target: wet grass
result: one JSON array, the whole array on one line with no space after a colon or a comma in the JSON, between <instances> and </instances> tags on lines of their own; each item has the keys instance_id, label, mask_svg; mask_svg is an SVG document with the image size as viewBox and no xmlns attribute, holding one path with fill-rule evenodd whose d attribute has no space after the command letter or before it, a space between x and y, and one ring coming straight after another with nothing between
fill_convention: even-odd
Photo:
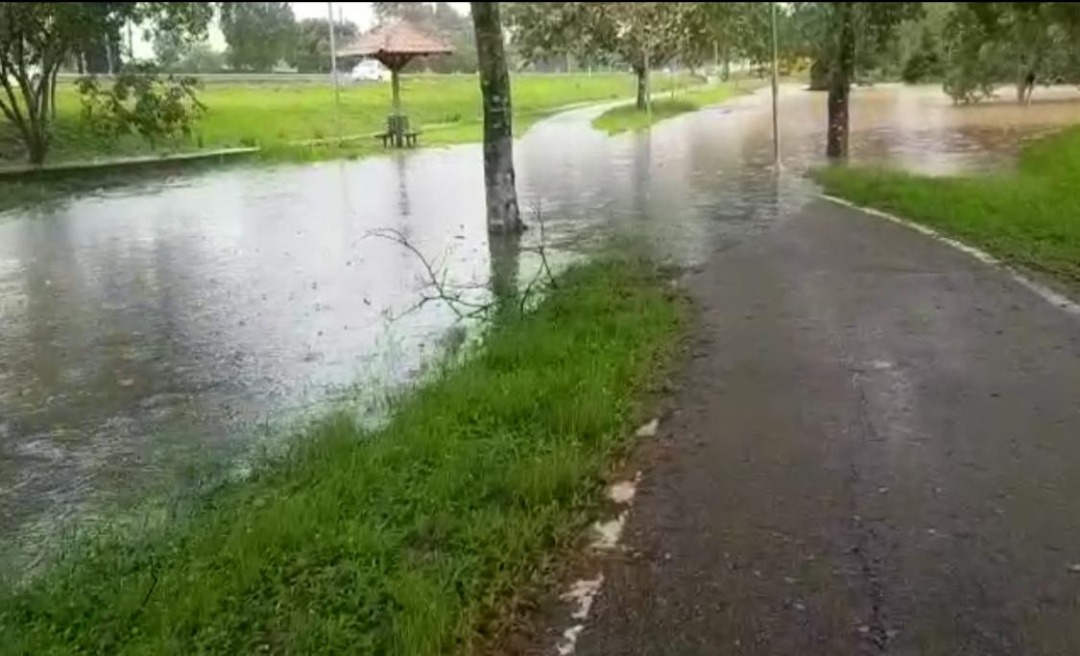
<instances>
[{"instance_id":1,"label":"wet grass","mask_svg":"<svg viewBox=\"0 0 1080 656\"><path fill-rule=\"evenodd\" d=\"M927 177L883 168L831 167L816 170L813 174L828 193L912 219L979 247L1004 261L1050 275L1075 287L1080 286L1080 196L1076 192L1076 181L1080 175L1080 126L1032 143L1022 154L1016 171L1012 173L961 177Z\"/></svg>"},{"instance_id":2,"label":"wet grass","mask_svg":"<svg viewBox=\"0 0 1080 656\"><path fill-rule=\"evenodd\" d=\"M722 102L738 94L746 92L749 87L738 85L734 83L723 83L700 88L693 88L676 92L670 97L660 94L654 94L651 111L640 110L633 104L623 105L607 110L596 118L592 124L594 128L612 134L628 131L640 131L666 119Z\"/></svg>"},{"instance_id":3,"label":"wet grass","mask_svg":"<svg viewBox=\"0 0 1080 656\"><path fill-rule=\"evenodd\" d=\"M648 385L656 380L679 332L684 305L659 273L644 260L627 256L605 258L571 268L535 312L500 319L486 335L484 348L403 399L389 424L372 435L344 414L328 417L297 438L294 453L209 496L193 514L164 534L100 539L17 591L0 594L0 646L12 654L327 653L431 654L470 651L497 631L505 612L551 574L554 555L579 539L598 498L601 476L626 445Z\"/></svg>"},{"instance_id":4,"label":"wet grass","mask_svg":"<svg viewBox=\"0 0 1080 656\"><path fill-rule=\"evenodd\" d=\"M199 94L208 111L195 127L191 139L159 145L154 149L134 137L111 143L95 138L81 121L79 97L71 84L58 88L58 113L49 163L70 162L248 146L262 147L261 158L272 161L308 161L361 158L385 152L380 142L371 135L383 131L391 103L389 83L350 84L342 88L340 116L335 110L333 88L323 84L221 84L207 84ZM438 146L480 141L482 134L482 111L478 81L474 75L404 75L401 95L412 126L421 131L420 146ZM522 134L534 123L567 105L631 97L635 90L632 74L605 74L519 75L512 78L515 133ZM0 211L71 195L73 188L94 187L102 173L94 172L61 179L0 179ZM0 120L0 168L24 164L17 143ZM676 84L686 87L692 79L657 75L656 86L662 90ZM340 118L340 133L347 138L339 143L336 137Z\"/></svg>"},{"instance_id":5,"label":"wet grass","mask_svg":"<svg viewBox=\"0 0 1080 656\"><path fill-rule=\"evenodd\" d=\"M339 122L341 135L356 138L337 150L362 155L382 147L371 135L383 131L391 103L389 83L355 83L342 86L340 115L335 109L334 92L328 84L206 84L198 95L208 110L195 126L191 139L159 146L158 153L259 145L278 158L291 154L304 159L310 156L311 147L297 146L297 142L336 140ZM475 75L406 75L402 81L403 106L413 128L422 131L421 144L426 136L448 131L455 136L438 139L443 143L479 140L482 114L478 81ZM525 75L512 77L515 118L524 127L564 105L629 97L634 93L634 78L628 74ZM140 140L128 139L112 145L94 137L81 121L79 99L73 85L62 85L58 91L58 113L50 161L55 162L147 154L152 150ZM0 150L7 155L0 163L21 164L13 144ZM657 76L658 88L665 89L676 82L685 86L688 80ZM327 150L326 156L343 154Z\"/></svg>"}]
</instances>

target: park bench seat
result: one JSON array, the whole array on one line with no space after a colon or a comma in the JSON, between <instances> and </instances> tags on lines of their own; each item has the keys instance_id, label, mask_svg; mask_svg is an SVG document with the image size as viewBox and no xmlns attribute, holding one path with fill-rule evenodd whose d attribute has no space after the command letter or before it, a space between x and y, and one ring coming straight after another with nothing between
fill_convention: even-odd
<instances>
[{"instance_id":1,"label":"park bench seat","mask_svg":"<svg viewBox=\"0 0 1080 656\"><path fill-rule=\"evenodd\" d=\"M410 129L408 116L404 115L390 115L387 119L387 127L385 132L376 135L376 138L380 139L384 148L392 144L394 139L395 134L400 134L405 145L409 147L415 147L420 133Z\"/></svg>"}]
</instances>

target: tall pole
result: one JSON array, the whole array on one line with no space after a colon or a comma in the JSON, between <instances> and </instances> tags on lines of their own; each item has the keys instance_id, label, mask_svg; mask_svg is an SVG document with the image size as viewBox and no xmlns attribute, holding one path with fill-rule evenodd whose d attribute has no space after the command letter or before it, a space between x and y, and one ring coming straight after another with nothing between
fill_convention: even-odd
<instances>
[{"instance_id":1,"label":"tall pole","mask_svg":"<svg viewBox=\"0 0 1080 656\"><path fill-rule=\"evenodd\" d=\"M778 38L777 15L777 4L774 0L771 4L772 58L772 113L773 135L773 153L774 165L778 171L781 165L779 124L778 113Z\"/></svg>"},{"instance_id":2,"label":"tall pole","mask_svg":"<svg viewBox=\"0 0 1080 656\"><path fill-rule=\"evenodd\" d=\"M335 31L335 25L332 2L327 2L329 33L329 40L331 59L331 74L335 97L335 122L336 134L340 142L341 135L340 104L340 94L337 63Z\"/></svg>"}]
</instances>

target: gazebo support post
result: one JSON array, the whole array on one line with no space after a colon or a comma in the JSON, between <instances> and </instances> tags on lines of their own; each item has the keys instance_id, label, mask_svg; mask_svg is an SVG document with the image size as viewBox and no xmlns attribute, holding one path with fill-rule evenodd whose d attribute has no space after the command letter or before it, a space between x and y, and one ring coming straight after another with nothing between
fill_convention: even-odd
<instances>
[{"instance_id":1,"label":"gazebo support post","mask_svg":"<svg viewBox=\"0 0 1080 656\"><path fill-rule=\"evenodd\" d=\"M403 147L403 125L400 94L400 84L399 67L395 66L391 70L392 104L393 115L392 124L394 133L392 137L393 145L398 148Z\"/></svg>"},{"instance_id":2,"label":"gazebo support post","mask_svg":"<svg viewBox=\"0 0 1080 656\"><path fill-rule=\"evenodd\" d=\"M399 70L395 68L391 70L392 100L392 104L394 115L401 115L400 83Z\"/></svg>"},{"instance_id":3,"label":"gazebo support post","mask_svg":"<svg viewBox=\"0 0 1080 656\"><path fill-rule=\"evenodd\" d=\"M392 135L391 140L394 147L401 148L405 146L405 120L401 105L400 76L401 71L413 57L405 55L391 55L378 59L381 63L389 69L391 73L392 107L391 129Z\"/></svg>"}]
</instances>

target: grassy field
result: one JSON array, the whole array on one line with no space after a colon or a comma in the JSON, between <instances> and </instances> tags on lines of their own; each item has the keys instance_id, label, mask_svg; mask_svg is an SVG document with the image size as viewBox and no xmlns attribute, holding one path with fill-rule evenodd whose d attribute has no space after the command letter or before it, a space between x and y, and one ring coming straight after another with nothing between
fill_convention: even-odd
<instances>
[{"instance_id":1,"label":"grassy field","mask_svg":"<svg viewBox=\"0 0 1080 656\"><path fill-rule=\"evenodd\" d=\"M269 157L309 159L361 156L383 149L370 135L383 130L391 103L389 83L347 84L341 91L340 134L357 138L343 145L298 146L296 142L325 140L336 136L337 124L333 90L329 85L295 84L287 85L257 84L240 85L206 84L198 97L209 109L195 127L192 138L157 150L189 150L254 145L263 147ZM412 75L403 77L402 99L413 127L422 130L421 145L475 142L481 138L482 112L477 77L470 75ZM635 79L629 74L573 74L569 75L518 75L512 79L516 129L521 133L535 121L568 104L608 100L633 96ZM133 138L114 144L103 143L88 132L81 121L79 96L71 84L58 88L58 113L53 150L49 156L52 162L149 153L149 146ZM656 76L659 89L667 88L672 82L667 76ZM13 147L0 148L14 164L17 153Z\"/></svg>"},{"instance_id":2,"label":"grassy field","mask_svg":"<svg viewBox=\"0 0 1080 656\"><path fill-rule=\"evenodd\" d=\"M688 112L721 102L749 89L746 82L741 87L734 83L722 83L705 87L694 87L679 91L672 98L666 94L654 94L651 113L637 109L634 104L623 105L607 110L593 121L593 127L611 134L615 134L626 131L639 131L650 127L657 122Z\"/></svg>"},{"instance_id":3,"label":"grassy field","mask_svg":"<svg viewBox=\"0 0 1080 656\"><path fill-rule=\"evenodd\" d=\"M71 84L58 88L58 113L49 163L54 163L254 145L262 147L261 157L270 160L308 161L369 156L384 152L380 143L369 135L383 130L391 102L388 83L353 84L342 90L341 134L352 138L337 144L333 89L329 85L214 84L205 85L199 97L209 110L196 126L191 139L157 148L153 153L144 142L130 137L112 145L94 137L83 125L79 97ZM479 141L482 135L482 111L477 78L470 75L412 75L403 77L402 99L413 127L421 129L420 145L446 145ZM632 97L636 82L631 74L606 74L524 75L512 77L515 133L522 134L535 122L567 105ZM121 184L144 175L138 169L50 179L0 179L0 211L15 207L45 203L104 186ZM6 124L0 120L0 167L24 164L24 159ZM656 75L654 86L659 89L691 84L691 78ZM147 172L149 176L160 176L160 172ZM297 143L328 140L323 143Z\"/></svg>"},{"instance_id":4,"label":"grassy field","mask_svg":"<svg viewBox=\"0 0 1080 656\"><path fill-rule=\"evenodd\" d=\"M297 439L296 453L211 496L195 514L163 535L108 540L55 568L20 591L0 593L0 645L11 654L161 654L338 653L414 655L467 652L497 632L504 612L553 573L552 556L579 541L599 496L601 478L616 455L626 449L647 387L661 376L682 324L683 302L649 263L628 256L599 260L571 269L535 312L498 321L487 336L484 349L403 400L388 427L369 435L344 415L328 418Z\"/></svg>"},{"instance_id":5,"label":"grassy field","mask_svg":"<svg viewBox=\"0 0 1080 656\"><path fill-rule=\"evenodd\" d=\"M1034 143L1024 150L1016 173L970 177L930 178L891 170L835 167L819 169L814 174L828 193L910 218L977 246L1005 261L1048 274L1075 286L1080 286L1080 194L1076 194L1076 180L1080 178L1080 126Z\"/></svg>"}]
</instances>

